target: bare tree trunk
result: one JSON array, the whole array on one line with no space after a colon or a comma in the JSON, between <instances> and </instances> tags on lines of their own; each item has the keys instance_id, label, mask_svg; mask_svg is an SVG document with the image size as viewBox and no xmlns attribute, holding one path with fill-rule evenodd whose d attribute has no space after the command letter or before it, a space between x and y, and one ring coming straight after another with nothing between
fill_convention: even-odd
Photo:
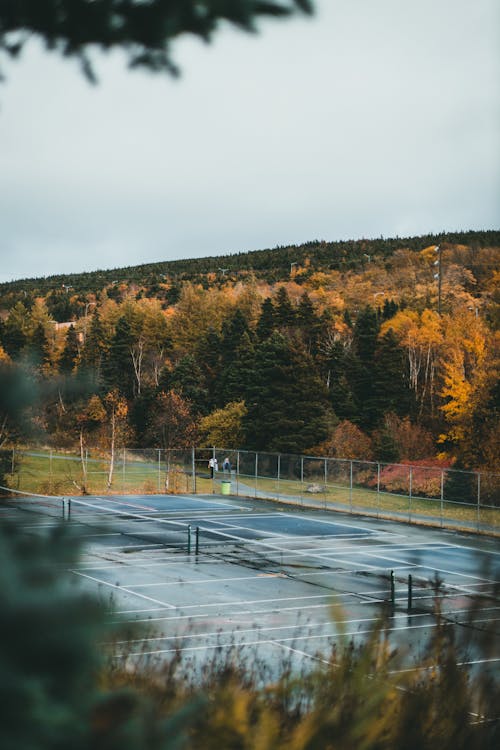
<instances>
[{"instance_id":1,"label":"bare tree trunk","mask_svg":"<svg viewBox=\"0 0 500 750\"><path fill-rule=\"evenodd\" d=\"M144 350L144 341L140 338L136 346L132 347L130 351L136 380L137 384L137 395L141 394L142 369L142 365Z\"/></svg>"}]
</instances>

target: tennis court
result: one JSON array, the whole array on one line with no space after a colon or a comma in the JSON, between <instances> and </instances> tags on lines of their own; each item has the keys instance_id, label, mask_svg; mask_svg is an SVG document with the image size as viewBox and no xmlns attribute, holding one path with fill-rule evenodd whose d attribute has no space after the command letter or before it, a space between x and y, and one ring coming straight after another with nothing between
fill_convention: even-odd
<instances>
[{"instance_id":1,"label":"tennis court","mask_svg":"<svg viewBox=\"0 0 500 750\"><path fill-rule=\"evenodd\" d=\"M197 663L218 653L229 651L260 659L268 665L279 664L285 655L298 664L325 659L340 635L355 642L368 636L383 610L388 618L391 645L403 653L403 663L412 664L436 626L435 603L438 598L442 615L468 643L463 662L473 669L486 669L497 676L500 672L500 550L496 539L308 509L284 508L271 502L212 495L126 495L61 499L23 496L1 500L1 517L16 519L29 534L38 534L63 520L77 530L84 540L84 554L71 572L80 585L113 602L117 617L147 626L146 636L123 645L129 660L164 659L179 651L186 660ZM474 646L488 633L488 652Z\"/></svg>"}]
</instances>

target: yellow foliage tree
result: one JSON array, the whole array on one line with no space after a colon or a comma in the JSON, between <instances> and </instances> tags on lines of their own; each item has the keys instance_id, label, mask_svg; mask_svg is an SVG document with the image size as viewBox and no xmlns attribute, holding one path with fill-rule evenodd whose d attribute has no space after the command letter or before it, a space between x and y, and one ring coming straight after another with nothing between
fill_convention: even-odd
<instances>
[{"instance_id":1,"label":"yellow foliage tree","mask_svg":"<svg viewBox=\"0 0 500 750\"><path fill-rule=\"evenodd\" d=\"M443 318L444 334L446 345L441 362L442 374L442 384L440 395L444 401L441 408L446 420L447 429L440 439L456 447L461 455L470 463L478 453L479 438L477 431L482 421L488 420L487 405L492 390L498 380L500 369L500 335L489 331L484 322L472 312L466 310Z\"/></svg>"},{"instance_id":2,"label":"yellow foliage tree","mask_svg":"<svg viewBox=\"0 0 500 750\"><path fill-rule=\"evenodd\" d=\"M243 444L244 437L242 425L243 419L247 412L244 401L230 402L224 408L216 410L202 419L200 422L200 430L202 438L207 445L229 448L237 447Z\"/></svg>"}]
</instances>

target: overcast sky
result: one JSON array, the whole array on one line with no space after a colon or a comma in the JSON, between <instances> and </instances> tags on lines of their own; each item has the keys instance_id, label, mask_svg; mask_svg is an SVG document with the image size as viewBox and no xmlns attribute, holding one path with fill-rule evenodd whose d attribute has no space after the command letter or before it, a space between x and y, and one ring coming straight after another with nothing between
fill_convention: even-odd
<instances>
[{"instance_id":1,"label":"overcast sky","mask_svg":"<svg viewBox=\"0 0 500 750\"><path fill-rule=\"evenodd\" d=\"M258 37L223 28L210 46L193 39L178 40L172 50L183 71L180 79L126 71L121 57L94 56L100 83L94 88L81 75L76 62L64 61L31 42L20 62L3 64L8 80L0 86L0 281L266 248L316 239L338 240L500 227L500 1L494 0L318 0L316 17L285 22L262 21Z\"/></svg>"}]
</instances>

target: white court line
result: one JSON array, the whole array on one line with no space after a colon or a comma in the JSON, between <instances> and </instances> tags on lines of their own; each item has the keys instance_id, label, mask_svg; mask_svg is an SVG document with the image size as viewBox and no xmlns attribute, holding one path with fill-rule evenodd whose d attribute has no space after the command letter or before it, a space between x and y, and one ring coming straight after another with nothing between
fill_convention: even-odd
<instances>
[{"instance_id":1,"label":"white court line","mask_svg":"<svg viewBox=\"0 0 500 750\"><path fill-rule=\"evenodd\" d=\"M411 562L412 561L399 560L395 557L386 557L382 555L374 554L367 551L365 553L367 557L383 560L390 562L392 561L397 563L401 566L411 567L424 569L428 569L432 571L454 576L459 576L463 578L468 578L485 582L486 583L496 583L496 579L482 578L477 575L468 574L463 572L443 569L434 566L430 563L421 562L417 563Z\"/></svg>"},{"instance_id":2,"label":"white court line","mask_svg":"<svg viewBox=\"0 0 500 750\"><path fill-rule=\"evenodd\" d=\"M267 645L277 643L281 645L282 643L326 639L332 640L332 636L328 635L319 634L308 636L298 636L269 640L270 639L247 641L242 641L241 643L217 644L213 646L204 645L200 646L191 646L169 649L160 649L152 651L144 651L127 653L125 657L138 657L167 654L219 649L241 648L256 645ZM435 623L427 623L425 624L413 625L402 627L395 627L390 630L390 635L399 631L418 630L433 629L439 626ZM372 634L372 629L354 630L337 634L339 638L345 639L346 637L368 635ZM231 636L237 635L238 631L232 631ZM499 657L492 660L493 661L500 661ZM118 656L115 658L124 658Z\"/></svg>"},{"instance_id":3,"label":"white court line","mask_svg":"<svg viewBox=\"0 0 500 750\"><path fill-rule=\"evenodd\" d=\"M387 589L379 589L381 590L354 592L326 592L321 594L309 595L299 595L283 597L262 598L246 600L226 601L187 604L177 607L183 611L190 609L207 609L217 607L227 607L234 606L247 607L251 605L275 605L270 611L278 612L282 610L281 604L286 603L297 602L297 608L305 609L309 608L308 601L320 600L330 600L337 599L341 597L350 598L387 596ZM137 609L117 610L117 614L122 615L141 614L149 612L159 612L163 608L149 608L147 609ZM434 597L434 592L429 590L429 593L422 594L416 597L420 600ZM372 604L371 600L362 600L356 603L357 605ZM324 606L332 606L327 601ZM299 605L300 602L306 602L306 604ZM247 610L251 614L253 610ZM497 609L496 606L491 609Z\"/></svg>"},{"instance_id":4,"label":"white court line","mask_svg":"<svg viewBox=\"0 0 500 750\"><path fill-rule=\"evenodd\" d=\"M342 625L352 625L364 623L376 623L380 622L380 618L376 617L371 617L363 618L359 617L339 620L331 620L315 623L293 623L284 625L262 626L258 625L248 628L243 628L223 630L219 629L210 632L204 631L192 633L180 633L172 635L158 635L145 638L131 639L123 641L117 641L116 644L137 643L142 643L166 641L180 641L192 639L218 637L222 635L239 635L247 633L258 633L265 634L269 632L291 630L300 631L331 627L332 628ZM407 614L401 613L393 617L393 620L400 619L407 619ZM414 618L430 617L425 613L420 613L411 616ZM333 634L324 632L321 635L328 637ZM403 628L397 628L397 630L406 630L406 626ZM310 637L307 635L297 637L304 638ZM333 635L339 634L336 630ZM396 628L391 627L390 632Z\"/></svg>"},{"instance_id":5,"label":"white court line","mask_svg":"<svg viewBox=\"0 0 500 750\"><path fill-rule=\"evenodd\" d=\"M235 602L205 603L189 604L182 607L182 609L197 608L206 608L220 606L245 606L253 604L268 604L272 602L276 603L281 602L302 601L318 599L333 598L338 598L341 594L336 594L329 593L322 594L299 596L264 598L249 600L239 600ZM116 614L131 614L159 610L151 610L118 610Z\"/></svg>"},{"instance_id":6,"label":"white court line","mask_svg":"<svg viewBox=\"0 0 500 750\"><path fill-rule=\"evenodd\" d=\"M205 503L213 506L214 511L215 510L220 507L222 509L232 508L244 510L248 510L246 506L242 506L235 503L219 502L197 496L194 497L189 495L175 495L176 499L192 501L196 503ZM189 509L185 509L179 508L177 512L190 513ZM165 497L170 498L173 496L165 496L159 495L155 497L161 498ZM164 509L168 512L168 509Z\"/></svg>"},{"instance_id":7,"label":"white court line","mask_svg":"<svg viewBox=\"0 0 500 750\"><path fill-rule=\"evenodd\" d=\"M253 617L257 615L271 615L294 612L306 615L309 611L323 609L331 609L333 603L326 603L322 604L310 605L304 607L299 606L289 607L281 607L279 611L274 608L269 609L241 610L230 611L225 614L217 613L217 616L227 621L231 618L240 616ZM183 614L161 617L130 618L127 622L134 623L141 623L166 622L182 620L193 621L197 619L204 619L212 617L211 613L202 613L198 614ZM411 613L395 613L394 618L403 618L432 617L434 612L429 612ZM370 607L377 606L385 600L379 599L356 602L356 606L363 607ZM458 614L469 613L468 609L445 611L447 617ZM481 613L490 610L495 611L499 609L498 607L481 609ZM375 621L379 621L380 617L371 618ZM183 607L179 606L178 609L183 612ZM485 618L484 621L489 622L490 620ZM116 620L117 624L122 620Z\"/></svg>"},{"instance_id":8,"label":"white court line","mask_svg":"<svg viewBox=\"0 0 500 750\"><path fill-rule=\"evenodd\" d=\"M117 499L116 497L112 497L92 496L96 499L116 505L131 507L147 511L156 511L157 509L153 507L148 506L129 502L123 499Z\"/></svg>"},{"instance_id":9,"label":"white court line","mask_svg":"<svg viewBox=\"0 0 500 750\"><path fill-rule=\"evenodd\" d=\"M267 581L272 580L274 583L277 579L284 580L290 580L285 577L280 577L276 575L262 574L257 573L251 576L237 576L224 578L192 579L185 579L178 581L160 581L148 583L131 584L135 587L140 588L144 588L162 586L190 586L200 584L216 584L230 582L236 582L249 580L254 581Z\"/></svg>"},{"instance_id":10,"label":"white court line","mask_svg":"<svg viewBox=\"0 0 500 750\"><path fill-rule=\"evenodd\" d=\"M71 570L72 573L97 583L101 585L106 586L139 598L149 601L153 603L162 605L163 608L172 609L176 609L175 605L172 605L163 601L146 596L130 590L129 589L119 585L110 583L94 577L81 573L76 570Z\"/></svg>"},{"instance_id":11,"label":"white court line","mask_svg":"<svg viewBox=\"0 0 500 750\"><path fill-rule=\"evenodd\" d=\"M495 657L487 659L482 659L459 662L457 662L457 666L461 667L466 666L472 666L482 664L487 664L500 662L500 657ZM425 665L421 667L411 667L403 669L389 671L388 674L394 674L409 673L420 670L427 671L436 667L436 664L432 664L430 665Z\"/></svg>"},{"instance_id":12,"label":"white court line","mask_svg":"<svg viewBox=\"0 0 500 750\"><path fill-rule=\"evenodd\" d=\"M310 654L306 652L299 649L294 648L278 641L274 641L270 640L269 643L276 646L280 648L307 658L311 660L320 662L327 665L330 664L329 660L322 658L317 655Z\"/></svg>"}]
</instances>

